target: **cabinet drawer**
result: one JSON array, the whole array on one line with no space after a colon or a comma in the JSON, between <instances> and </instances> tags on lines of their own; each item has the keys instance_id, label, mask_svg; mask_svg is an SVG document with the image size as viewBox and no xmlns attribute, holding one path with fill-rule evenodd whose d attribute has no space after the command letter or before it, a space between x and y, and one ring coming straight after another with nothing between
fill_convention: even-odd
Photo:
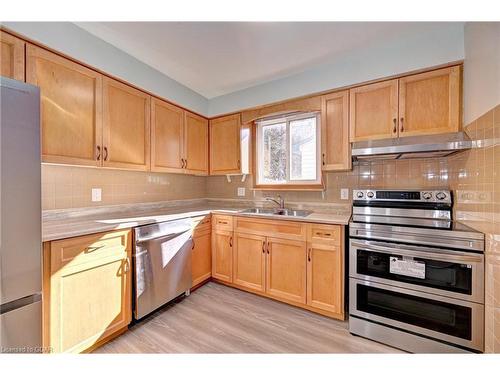
<instances>
[{"instance_id":1,"label":"cabinet drawer","mask_svg":"<svg viewBox=\"0 0 500 375\"><path fill-rule=\"evenodd\" d=\"M209 215L204 215L202 216L193 217L192 219L193 225L193 229L196 231L202 231L209 230L211 227L211 216Z\"/></svg>"},{"instance_id":2,"label":"cabinet drawer","mask_svg":"<svg viewBox=\"0 0 500 375\"><path fill-rule=\"evenodd\" d=\"M219 230L233 231L233 217L229 215L215 215L213 216L212 225L213 227Z\"/></svg>"},{"instance_id":3,"label":"cabinet drawer","mask_svg":"<svg viewBox=\"0 0 500 375\"><path fill-rule=\"evenodd\" d=\"M130 239L130 231L118 231L85 236L76 237L62 240L51 241L51 259L52 266L74 266L92 262L105 258L112 257L127 256L127 250Z\"/></svg>"},{"instance_id":4,"label":"cabinet drawer","mask_svg":"<svg viewBox=\"0 0 500 375\"><path fill-rule=\"evenodd\" d=\"M237 232L269 236L276 238L280 238L294 240L305 240L306 238L305 224L291 221L248 218L237 217L236 220L235 229Z\"/></svg>"},{"instance_id":5,"label":"cabinet drawer","mask_svg":"<svg viewBox=\"0 0 500 375\"><path fill-rule=\"evenodd\" d=\"M322 243L331 245L340 246L341 240L342 229L340 225L311 224L308 224L307 237L308 242Z\"/></svg>"}]
</instances>

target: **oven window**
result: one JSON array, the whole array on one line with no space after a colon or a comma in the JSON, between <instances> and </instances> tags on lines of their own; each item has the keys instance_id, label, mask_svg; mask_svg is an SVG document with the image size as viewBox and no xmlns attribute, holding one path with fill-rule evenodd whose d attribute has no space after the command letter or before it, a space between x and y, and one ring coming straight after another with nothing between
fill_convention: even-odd
<instances>
[{"instance_id":1,"label":"oven window","mask_svg":"<svg viewBox=\"0 0 500 375\"><path fill-rule=\"evenodd\" d=\"M470 295L472 294L472 269L470 265L425 259L416 257L412 260L425 263L425 278L421 279L414 277L396 274L390 272L390 257L396 257L401 260L403 257L399 255L393 255L365 250L357 249L357 273L369 276L372 276L429 287Z\"/></svg>"},{"instance_id":2,"label":"oven window","mask_svg":"<svg viewBox=\"0 0 500 375\"><path fill-rule=\"evenodd\" d=\"M378 288L357 284L357 310L390 319L417 326L464 339L471 340L472 314L471 308L463 306L446 303L435 300L413 296Z\"/></svg>"}]
</instances>

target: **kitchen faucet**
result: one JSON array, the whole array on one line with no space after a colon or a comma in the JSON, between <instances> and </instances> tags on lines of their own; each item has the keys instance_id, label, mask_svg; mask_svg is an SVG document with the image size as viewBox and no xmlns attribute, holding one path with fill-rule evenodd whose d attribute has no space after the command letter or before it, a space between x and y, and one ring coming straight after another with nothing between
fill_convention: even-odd
<instances>
[{"instance_id":1,"label":"kitchen faucet","mask_svg":"<svg viewBox=\"0 0 500 375\"><path fill-rule=\"evenodd\" d=\"M279 205L280 209L284 209L285 207L285 203L283 198L279 195L276 197L279 199L276 199L269 197L264 198L269 201L271 201Z\"/></svg>"}]
</instances>

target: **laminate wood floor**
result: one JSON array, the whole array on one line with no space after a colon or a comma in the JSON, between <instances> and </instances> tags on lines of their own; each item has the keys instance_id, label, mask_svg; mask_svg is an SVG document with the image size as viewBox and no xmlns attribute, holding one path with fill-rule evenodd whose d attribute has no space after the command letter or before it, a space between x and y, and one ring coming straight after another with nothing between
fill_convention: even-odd
<instances>
[{"instance_id":1,"label":"laminate wood floor","mask_svg":"<svg viewBox=\"0 0 500 375\"><path fill-rule=\"evenodd\" d=\"M394 353L399 351L395 349L348 333L347 323L332 319L282 303L212 282L210 282L194 291L190 296L169 305L131 327L127 332L99 348L93 353Z\"/></svg>"}]
</instances>

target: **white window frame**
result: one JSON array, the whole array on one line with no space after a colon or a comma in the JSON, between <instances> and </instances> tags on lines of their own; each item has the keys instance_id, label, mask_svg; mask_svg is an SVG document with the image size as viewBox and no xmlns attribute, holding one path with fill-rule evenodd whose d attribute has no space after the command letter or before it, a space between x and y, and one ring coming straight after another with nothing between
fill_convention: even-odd
<instances>
[{"instance_id":1,"label":"white window frame","mask_svg":"<svg viewBox=\"0 0 500 375\"><path fill-rule=\"evenodd\" d=\"M256 121L256 143L255 147L256 155L256 179L255 183L256 187L261 186L308 186L312 185L317 186L322 184L321 165L321 129L320 116L319 112L310 112L306 113L279 116L269 119L265 119ZM290 180L291 165L290 144L290 122L313 117L316 117L316 179L312 180ZM264 172L263 161L264 146L263 137L263 127L270 125L278 124L281 123L286 123L286 146L287 148L286 181L273 183L263 181L263 170Z\"/></svg>"}]
</instances>

